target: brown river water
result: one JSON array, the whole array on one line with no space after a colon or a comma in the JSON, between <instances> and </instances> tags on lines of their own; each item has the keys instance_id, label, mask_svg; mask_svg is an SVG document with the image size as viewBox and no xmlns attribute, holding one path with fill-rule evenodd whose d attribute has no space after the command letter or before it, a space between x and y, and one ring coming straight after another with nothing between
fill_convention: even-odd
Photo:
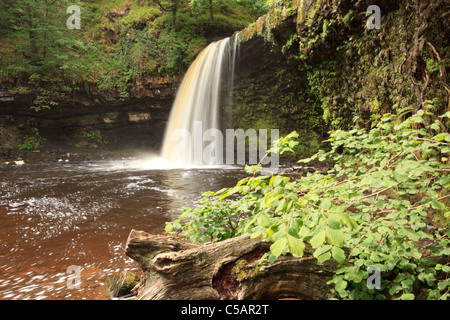
<instances>
[{"instance_id":1,"label":"brown river water","mask_svg":"<svg viewBox=\"0 0 450 320\"><path fill-rule=\"evenodd\" d=\"M125 159L120 161L32 164L17 166L0 166L0 300L40 300L76 300L83 299L94 300L107 299L105 284L107 278L124 270L130 270L141 275L137 264L124 254L126 239L131 229L142 230L151 233L163 233L166 222L178 217L183 207L193 206L204 191L216 191L224 187L232 186L245 175L243 168L204 168L164 169L152 168L135 159ZM76 266L79 271L80 288L73 287L73 270L70 266Z\"/></svg>"}]
</instances>

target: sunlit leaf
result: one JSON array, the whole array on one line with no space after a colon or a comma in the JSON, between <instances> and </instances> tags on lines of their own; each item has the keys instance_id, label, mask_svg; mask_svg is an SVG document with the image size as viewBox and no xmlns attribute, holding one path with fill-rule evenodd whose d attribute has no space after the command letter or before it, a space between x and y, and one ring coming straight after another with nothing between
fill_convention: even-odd
<instances>
[{"instance_id":1,"label":"sunlit leaf","mask_svg":"<svg viewBox=\"0 0 450 320\"><path fill-rule=\"evenodd\" d=\"M273 255L278 258L282 253L286 247L287 243L287 239L284 237L275 242L270 246L270 250Z\"/></svg>"}]
</instances>

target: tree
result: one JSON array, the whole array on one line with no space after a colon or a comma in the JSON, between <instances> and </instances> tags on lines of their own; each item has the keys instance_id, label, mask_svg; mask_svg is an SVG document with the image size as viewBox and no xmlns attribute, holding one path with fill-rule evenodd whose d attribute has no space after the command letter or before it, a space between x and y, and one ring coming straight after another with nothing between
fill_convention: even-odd
<instances>
[{"instance_id":1,"label":"tree","mask_svg":"<svg viewBox=\"0 0 450 320\"><path fill-rule=\"evenodd\" d=\"M65 93L69 92L76 76L80 74L81 67L77 58L80 56L80 52L84 52L84 45L82 41L78 40L79 32L67 28L66 21L68 17L66 10L71 5L77 5L82 6L78 0L19 0L15 1L8 1L3 5L7 13L3 14L10 17L7 25L2 26L2 30L13 30L5 38L10 38L10 52L15 52L14 56L10 56L11 61L6 61L4 66L6 74L16 80L16 84L22 88L26 87L30 90L35 91L37 95L35 101L34 108L38 109L56 104L53 98L63 97Z\"/></svg>"},{"instance_id":2,"label":"tree","mask_svg":"<svg viewBox=\"0 0 450 320\"><path fill-rule=\"evenodd\" d=\"M212 21L214 21L214 5L219 1L215 0L190 0L190 6L192 11L195 12L201 12L205 10L205 9L209 11L210 19Z\"/></svg>"},{"instance_id":3,"label":"tree","mask_svg":"<svg viewBox=\"0 0 450 320\"><path fill-rule=\"evenodd\" d=\"M182 2L182 0L150 0L151 3L154 3L158 5L163 12L168 13L168 12L172 13L172 22L175 27L176 21L177 13L179 9Z\"/></svg>"},{"instance_id":4,"label":"tree","mask_svg":"<svg viewBox=\"0 0 450 320\"><path fill-rule=\"evenodd\" d=\"M204 10L209 10L210 20L214 22L214 15L215 7L216 7L224 2L220 0L190 0L190 6L192 11L196 12L200 12ZM249 7L256 11L262 13L266 8L266 0L230 0L226 3L234 5L241 4Z\"/></svg>"},{"instance_id":5,"label":"tree","mask_svg":"<svg viewBox=\"0 0 450 320\"><path fill-rule=\"evenodd\" d=\"M259 300L289 298L323 300L337 297L332 291L333 286L327 285L327 281L331 279L334 262L330 261L324 264L320 264L311 258L301 259L290 256L281 258L274 264L265 263L259 259L270 250L270 244L260 238L251 239L249 234L219 242L202 245L168 236L152 235L142 231L132 230L127 240L125 253L139 264L144 274L146 281L142 281L131 290L137 295L131 299L144 300L165 300L169 299L184 300L194 299L199 300ZM111 293L126 289L126 287L117 287ZM310 256L314 250L307 248Z\"/></svg>"}]
</instances>

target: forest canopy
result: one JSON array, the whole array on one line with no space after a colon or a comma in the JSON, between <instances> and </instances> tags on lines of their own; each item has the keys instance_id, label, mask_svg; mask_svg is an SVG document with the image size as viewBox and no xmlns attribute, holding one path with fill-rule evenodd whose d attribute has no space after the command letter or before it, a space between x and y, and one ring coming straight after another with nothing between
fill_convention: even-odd
<instances>
[{"instance_id":1,"label":"forest canopy","mask_svg":"<svg viewBox=\"0 0 450 320\"><path fill-rule=\"evenodd\" d=\"M11 87L16 94L24 94L37 90L37 97L34 103L34 108L39 109L49 107L55 104L54 100L60 99L77 89L116 90L124 99L131 83L140 81L146 77L164 78L182 75L196 56L214 36L221 37L228 36L236 31L246 27L264 13L267 7L265 1L253 1L243 0L225 1L213 0L209 1L197 0L188 1L174 0L145 0L139 1L117 0L112 1L100 0L83 1L75 0L46 0L42 1L26 0L8 0L0 2L0 32L1 36L0 65L0 83ZM69 29L66 24L72 13L67 11L68 6L78 6L80 10L80 28Z\"/></svg>"}]
</instances>

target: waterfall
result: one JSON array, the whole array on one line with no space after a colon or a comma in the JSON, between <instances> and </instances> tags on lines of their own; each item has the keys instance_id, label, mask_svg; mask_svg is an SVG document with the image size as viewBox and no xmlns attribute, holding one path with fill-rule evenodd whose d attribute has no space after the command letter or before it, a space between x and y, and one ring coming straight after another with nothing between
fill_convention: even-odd
<instances>
[{"instance_id":1,"label":"waterfall","mask_svg":"<svg viewBox=\"0 0 450 320\"><path fill-rule=\"evenodd\" d=\"M216 152L223 152L223 141L214 137L207 138L210 134L224 129L224 126L229 125L230 113L226 112L225 107L231 105L231 92L233 85L236 57L239 44L239 38L238 33L236 36L211 43L201 52L189 68L182 81L177 93L171 112L165 134L161 156L168 162L186 165L212 164L203 160L203 151L208 143L207 147Z\"/></svg>"}]
</instances>

